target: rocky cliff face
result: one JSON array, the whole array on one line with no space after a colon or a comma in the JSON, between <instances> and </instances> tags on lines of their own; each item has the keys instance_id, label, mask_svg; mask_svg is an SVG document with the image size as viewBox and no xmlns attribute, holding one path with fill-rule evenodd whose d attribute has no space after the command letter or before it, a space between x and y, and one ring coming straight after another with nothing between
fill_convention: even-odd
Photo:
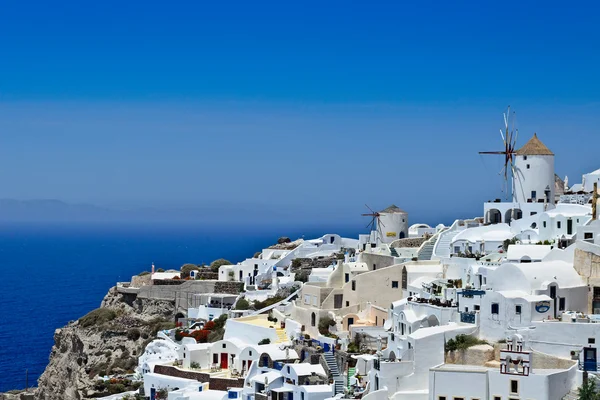
<instances>
[{"instance_id":1,"label":"rocky cliff face","mask_svg":"<svg viewBox=\"0 0 600 400\"><path fill-rule=\"evenodd\" d=\"M35 398L42 400L66 400L91 398L109 394L108 390L119 389L98 385L97 376L108 374L125 374L134 370L137 365L137 357L144 352L145 345L154 338L158 330L173 327L175 304L170 300L138 299L133 295L123 295L117 292L116 288L112 288L105 297L100 308L56 331L54 337L55 344L52 349L48 365L38 382L38 388L35 393Z\"/></svg>"}]
</instances>

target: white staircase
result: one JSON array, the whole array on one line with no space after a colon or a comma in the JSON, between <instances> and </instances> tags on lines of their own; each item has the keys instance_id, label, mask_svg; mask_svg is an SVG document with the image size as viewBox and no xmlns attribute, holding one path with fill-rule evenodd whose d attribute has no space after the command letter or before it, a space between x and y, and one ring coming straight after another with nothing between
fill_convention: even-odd
<instances>
[{"instance_id":1,"label":"white staircase","mask_svg":"<svg viewBox=\"0 0 600 400\"><path fill-rule=\"evenodd\" d=\"M454 237L459 233L457 220L449 229L440 233L438 238L435 244L434 244L432 257L437 259L446 258L450 257L451 251L451 244Z\"/></svg>"},{"instance_id":2,"label":"white staircase","mask_svg":"<svg viewBox=\"0 0 600 400\"><path fill-rule=\"evenodd\" d=\"M332 352L323 353L324 358L333 377L334 383L334 390L335 388L334 394L344 393L344 378L340 371L336 360Z\"/></svg>"},{"instance_id":3,"label":"white staircase","mask_svg":"<svg viewBox=\"0 0 600 400\"><path fill-rule=\"evenodd\" d=\"M420 248L418 252L418 260L431 260L433 253L434 247L439 237L443 232L442 232L435 234L435 235L425 242L423 244Z\"/></svg>"}]
</instances>

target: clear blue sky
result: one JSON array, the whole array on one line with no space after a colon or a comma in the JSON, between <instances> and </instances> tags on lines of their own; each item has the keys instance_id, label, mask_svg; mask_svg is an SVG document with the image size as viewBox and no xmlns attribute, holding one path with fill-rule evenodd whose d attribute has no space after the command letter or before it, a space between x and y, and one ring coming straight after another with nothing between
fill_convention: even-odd
<instances>
[{"instance_id":1,"label":"clear blue sky","mask_svg":"<svg viewBox=\"0 0 600 400\"><path fill-rule=\"evenodd\" d=\"M576 183L582 173L600 167L596 153L600 139L600 34L596 25L600 7L594 2L495 3L479 2L174 2L5 2L0 11L0 198L53 199L109 206L187 206L219 201L296 208L303 218L357 216L367 203L378 209L395 202L420 220L481 214L481 201L500 196L500 159L481 158L476 151L500 148L501 113L509 103L517 110L521 144L535 132L557 155L556 172Z\"/></svg>"}]
</instances>

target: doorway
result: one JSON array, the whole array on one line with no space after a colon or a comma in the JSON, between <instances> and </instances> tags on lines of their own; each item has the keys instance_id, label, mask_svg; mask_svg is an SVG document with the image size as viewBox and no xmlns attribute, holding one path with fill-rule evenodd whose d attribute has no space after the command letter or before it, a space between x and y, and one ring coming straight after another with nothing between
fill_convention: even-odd
<instances>
[{"instance_id":1,"label":"doorway","mask_svg":"<svg viewBox=\"0 0 600 400\"><path fill-rule=\"evenodd\" d=\"M220 358L220 365L222 369L227 369L228 367L228 353L221 353Z\"/></svg>"}]
</instances>

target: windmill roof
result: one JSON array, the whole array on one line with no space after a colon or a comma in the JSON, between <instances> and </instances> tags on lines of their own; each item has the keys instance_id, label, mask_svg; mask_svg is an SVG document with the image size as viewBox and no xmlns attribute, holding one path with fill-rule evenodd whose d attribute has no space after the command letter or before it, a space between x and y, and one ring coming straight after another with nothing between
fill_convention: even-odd
<instances>
[{"instance_id":1,"label":"windmill roof","mask_svg":"<svg viewBox=\"0 0 600 400\"><path fill-rule=\"evenodd\" d=\"M396 206L397 205L392 204L392 205L381 211L379 212L382 213L406 213L405 211Z\"/></svg>"},{"instance_id":2,"label":"windmill roof","mask_svg":"<svg viewBox=\"0 0 600 400\"><path fill-rule=\"evenodd\" d=\"M554 155L538 138L536 133L534 133L534 136L521 148L515 153L518 155Z\"/></svg>"}]
</instances>

